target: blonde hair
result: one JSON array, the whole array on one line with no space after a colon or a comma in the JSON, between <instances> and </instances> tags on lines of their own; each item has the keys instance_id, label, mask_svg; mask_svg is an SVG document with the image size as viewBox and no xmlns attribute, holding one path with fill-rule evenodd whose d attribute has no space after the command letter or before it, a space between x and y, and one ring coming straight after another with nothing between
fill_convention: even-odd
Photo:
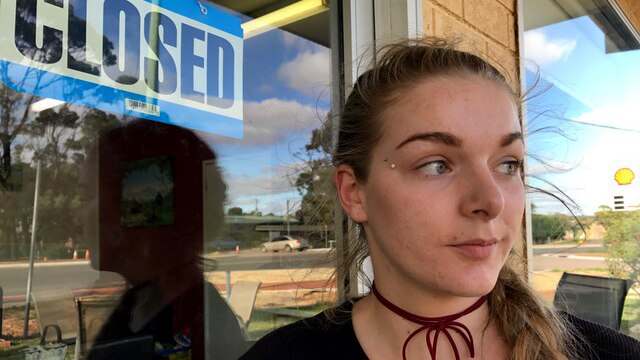
<instances>
[{"instance_id":1,"label":"blonde hair","mask_svg":"<svg viewBox=\"0 0 640 360\"><path fill-rule=\"evenodd\" d=\"M371 153L382 135L382 120L378 115L410 88L421 82L435 77L458 76L472 76L491 81L503 87L513 98L514 104L521 103L521 95L517 89L513 89L499 70L478 56L455 49L457 43L439 38L430 38L422 40L410 40L385 46L378 53L378 57L372 69L365 72L359 77L345 104L340 123L337 143L333 156L334 165L346 164L351 167L358 181L365 182L368 176ZM521 360L530 359L569 359L573 348L574 331L562 322L552 309L547 308L529 285L514 269L517 255L512 252L509 261L501 270L495 287L489 295L490 319L499 329L511 350L511 359ZM348 242L344 259L338 266L336 273L341 275L338 284L344 284L346 276L355 263L358 269L368 255L367 239L363 228L359 227L355 241Z\"/></svg>"}]
</instances>

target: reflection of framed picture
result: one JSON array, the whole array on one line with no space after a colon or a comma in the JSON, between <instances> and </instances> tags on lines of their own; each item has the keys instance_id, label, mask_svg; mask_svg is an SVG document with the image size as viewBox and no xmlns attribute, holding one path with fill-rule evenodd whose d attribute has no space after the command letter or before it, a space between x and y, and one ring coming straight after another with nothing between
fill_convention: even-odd
<instances>
[{"instance_id":1,"label":"reflection of framed picture","mask_svg":"<svg viewBox=\"0 0 640 360\"><path fill-rule=\"evenodd\" d=\"M175 211L174 202L174 173L172 161L169 156L158 156L125 163L123 167L122 186L122 191L120 205L120 218L121 226L128 228L165 226L174 224Z\"/></svg>"},{"instance_id":2,"label":"reflection of framed picture","mask_svg":"<svg viewBox=\"0 0 640 360\"><path fill-rule=\"evenodd\" d=\"M151 121L141 121L130 123L101 133L99 144L99 197L98 206L100 251L98 260L101 271L122 271L125 256L144 256L149 259L154 259L153 264L146 264L144 270L150 273L160 271L169 265L192 259L194 254L201 254L203 244L203 217L204 197L203 162L215 159L215 155L208 146L189 130Z\"/></svg>"}]
</instances>

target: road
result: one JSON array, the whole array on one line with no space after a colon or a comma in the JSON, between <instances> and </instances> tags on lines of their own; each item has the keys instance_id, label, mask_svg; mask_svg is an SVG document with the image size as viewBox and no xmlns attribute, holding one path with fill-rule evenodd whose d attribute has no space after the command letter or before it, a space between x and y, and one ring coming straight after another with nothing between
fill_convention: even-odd
<instances>
[{"instance_id":1,"label":"road","mask_svg":"<svg viewBox=\"0 0 640 360\"><path fill-rule=\"evenodd\" d=\"M600 257L582 257L574 258L566 255L554 256L548 256L534 255L533 262L534 271L555 270L567 271L577 269L606 269L607 266L604 260Z\"/></svg>"},{"instance_id":2,"label":"road","mask_svg":"<svg viewBox=\"0 0 640 360\"><path fill-rule=\"evenodd\" d=\"M234 254L229 254L207 257L215 262L215 271L221 271L228 270L232 271L243 270L260 270L283 269L299 268L320 267L335 267L334 258L324 249L315 249L303 252L281 253L268 253L264 254L256 250L249 250L237 256Z\"/></svg>"},{"instance_id":3,"label":"road","mask_svg":"<svg viewBox=\"0 0 640 360\"><path fill-rule=\"evenodd\" d=\"M226 271L283 269L321 267L332 267L334 263L333 258L329 257L327 252L321 249L315 249L310 251L287 253L273 253L263 254L256 250L246 250L237 255L233 253L219 254L212 254L205 257L209 260L207 270ZM79 260L76 261L37 263L34 272L34 289L38 289L66 287L73 289L86 289L111 286L124 282L118 274L107 272L99 272L90 268L88 261ZM535 246L533 259L534 271L556 269L564 271L581 268L607 268L602 258L594 257L588 258L571 254L584 251L588 247L573 248L569 246L562 247L554 246ZM0 264L0 285L3 289L5 297L25 296L28 268L26 263ZM589 251L597 251L601 249L596 246L591 246Z\"/></svg>"},{"instance_id":4,"label":"road","mask_svg":"<svg viewBox=\"0 0 640 360\"><path fill-rule=\"evenodd\" d=\"M593 269L595 268L604 269L608 268L603 258L600 253L607 252L600 241L591 243L585 244L579 246L571 245L534 245L533 252L533 263L534 271L555 270L567 271L577 269Z\"/></svg>"},{"instance_id":5,"label":"road","mask_svg":"<svg viewBox=\"0 0 640 360\"><path fill-rule=\"evenodd\" d=\"M258 251L246 250L237 255L233 253L208 255L206 258L213 261L207 261L207 270L223 271L282 269L318 267L328 267L333 266L326 252L319 249L300 253L273 253L263 254ZM72 289L87 289L112 286L116 284L122 284L124 280L118 274L109 272L100 272L90 268L89 261L81 260L76 261L50 262L35 263L32 289L44 289L66 287ZM5 298L13 298L25 295L28 272L28 265L24 263L0 263L0 285L3 289Z\"/></svg>"},{"instance_id":6,"label":"road","mask_svg":"<svg viewBox=\"0 0 640 360\"><path fill-rule=\"evenodd\" d=\"M122 278L116 274L108 272L99 272L90 268L89 261L82 260L80 261L50 262L35 264L33 279L33 289L44 289L66 287L73 289L83 289L95 287L103 287L113 283L122 282ZM26 292L26 286L28 274L28 267L26 263L19 264L4 264L0 265L0 285L3 289L5 298L19 295L24 296Z\"/></svg>"}]
</instances>

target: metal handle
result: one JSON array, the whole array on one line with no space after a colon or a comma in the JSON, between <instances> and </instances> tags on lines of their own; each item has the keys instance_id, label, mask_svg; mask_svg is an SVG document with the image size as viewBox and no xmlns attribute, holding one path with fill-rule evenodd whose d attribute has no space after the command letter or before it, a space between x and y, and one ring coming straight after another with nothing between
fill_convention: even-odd
<instances>
[{"instance_id":1,"label":"metal handle","mask_svg":"<svg viewBox=\"0 0 640 360\"><path fill-rule=\"evenodd\" d=\"M47 332L49 328L54 328L56 332L57 338L57 343L61 343L62 341L62 335L61 330L59 326L54 324L50 324L45 326L42 332L40 343L40 345L45 345L47 336Z\"/></svg>"}]
</instances>

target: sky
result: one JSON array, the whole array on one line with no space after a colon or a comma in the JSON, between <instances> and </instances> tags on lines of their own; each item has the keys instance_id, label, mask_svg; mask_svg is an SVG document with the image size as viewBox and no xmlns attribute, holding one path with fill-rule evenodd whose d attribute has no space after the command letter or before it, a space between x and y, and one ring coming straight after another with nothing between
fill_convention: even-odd
<instances>
[{"instance_id":1,"label":"sky","mask_svg":"<svg viewBox=\"0 0 640 360\"><path fill-rule=\"evenodd\" d=\"M640 96L640 51L634 50L606 54L605 48L605 35L588 16L571 20L527 31L524 37L527 85L531 88L539 71L540 78L527 105L528 129L531 133L528 138L528 152L532 155L527 173L543 178L563 190L579 207L578 214L592 215L602 205L613 206L613 195L623 195L627 205L640 205L640 178L628 185L620 186L613 178L619 168L629 168L640 177L640 120L637 115ZM532 199L538 213L568 213L563 204L547 196L534 195ZM542 182L531 179L531 185L540 186ZM543 158L545 165L533 158Z\"/></svg>"},{"instance_id":2,"label":"sky","mask_svg":"<svg viewBox=\"0 0 640 360\"><path fill-rule=\"evenodd\" d=\"M538 71L541 77L533 90L534 97L527 103L529 124L528 151L531 155L527 172L552 183L566 193L578 205L577 214L593 214L602 205L613 206L613 195L624 195L627 203L640 204L640 179L622 187L615 182L614 175L619 168L628 167L640 177L640 120L635 114L640 92L640 51L634 50L607 54L605 50L605 35L591 19L586 16L525 32L526 83L531 87ZM212 137L211 143L220 154L229 188L230 206L239 206L248 211L254 209L257 198L260 211L283 214L288 198L295 208L301 199L291 184L304 163L293 155L307 143L312 129L319 126L329 108L330 50L278 29L245 41L245 138L240 141ZM548 196L531 195L538 213L568 213L567 209L558 201ZM532 178L531 185L545 187L544 183Z\"/></svg>"},{"instance_id":3,"label":"sky","mask_svg":"<svg viewBox=\"0 0 640 360\"><path fill-rule=\"evenodd\" d=\"M607 54L605 50L605 35L591 19L586 16L525 32L526 83L531 87L538 71L541 77L532 91L535 95L527 104L529 124L528 151L531 155L527 172L552 183L566 193L578 205L577 214L593 214L602 205L613 206L613 195L624 195L627 203L640 204L640 179L630 185L620 186L614 180L615 171L624 167L631 168L640 178L640 119L635 115L640 93L640 51L634 50ZM209 135L213 148L219 153L224 174L229 187L229 206L240 206L246 211L253 210L257 198L259 211L283 214L286 210L286 201L290 199L292 208L299 206L300 196L291 184L305 163L294 155L307 143L312 129L320 126L330 106L330 49L278 29L245 41L244 80L245 137L240 141ZM531 195L538 213L568 213L567 209L558 201L548 196ZM545 187L544 183L532 178L531 185ZM534 159L545 159L542 163Z\"/></svg>"},{"instance_id":4,"label":"sky","mask_svg":"<svg viewBox=\"0 0 640 360\"><path fill-rule=\"evenodd\" d=\"M313 130L321 126L330 108L331 90L331 49L276 28L262 34L245 40L243 46L243 138L237 139L200 131L196 133L215 150L227 187L227 207L241 207L247 213L257 208L264 214L284 215L287 211L287 200L289 204L288 212L295 213L302 199L294 185L299 173L305 170L305 162L300 156L309 141ZM245 22L252 19L216 5L220 9ZM141 195L138 184L140 179L136 178L127 193L135 192ZM32 149L25 149L22 155L23 160L30 161L34 155ZM73 129L62 133L63 140L73 136ZM84 107L72 104L70 108L81 113ZM47 140L43 138L39 146L44 147ZM21 136L15 143L25 142ZM317 31L330 32L328 27Z\"/></svg>"},{"instance_id":5,"label":"sky","mask_svg":"<svg viewBox=\"0 0 640 360\"><path fill-rule=\"evenodd\" d=\"M602 205L613 205L613 195L624 195L628 203L640 205L640 179L629 185L621 186L614 181L614 173L621 168L630 168L640 178L640 119L636 116L640 95L640 50L606 53L604 34L590 18L586 16L524 32L524 45L527 85L532 88L532 96L527 102L527 144L530 155L527 172L552 183L565 192L579 207L578 214L593 214ZM244 41L243 69L244 133L242 140L209 133L199 133L217 154L227 187L228 207L240 207L248 213L257 207L263 213L285 214L289 200L291 213L300 205L300 196L292 184L306 165L299 155L309 140L313 129L320 127L330 109L331 69L331 49L279 29L274 29ZM547 196L533 194L532 199L538 213L568 213L561 203ZM544 183L532 178L531 185L544 187ZM243 22L250 19L233 12ZM540 78L533 88L538 73Z\"/></svg>"},{"instance_id":6,"label":"sky","mask_svg":"<svg viewBox=\"0 0 640 360\"><path fill-rule=\"evenodd\" d=\"M331 49L279 29L274 29L246 40L244 44L243 94L244 108L244 135L242 139L234 139L212 134L200 134L216 151L228 188L227 192L228 202L227 207L241 207L246 212L254 211L258 200L258 210L265 214L272 213L282 216L287 210L288 199L291 214L299 207L301 198L293 185L299 172L304 170L304 161L295 154L301 152L310 139L312 130L321 126L330 108ZM248 20L244 15L234 14L244 22ZM328 28L317 30L329 32Z\"/></svg>"}]
</instances>

